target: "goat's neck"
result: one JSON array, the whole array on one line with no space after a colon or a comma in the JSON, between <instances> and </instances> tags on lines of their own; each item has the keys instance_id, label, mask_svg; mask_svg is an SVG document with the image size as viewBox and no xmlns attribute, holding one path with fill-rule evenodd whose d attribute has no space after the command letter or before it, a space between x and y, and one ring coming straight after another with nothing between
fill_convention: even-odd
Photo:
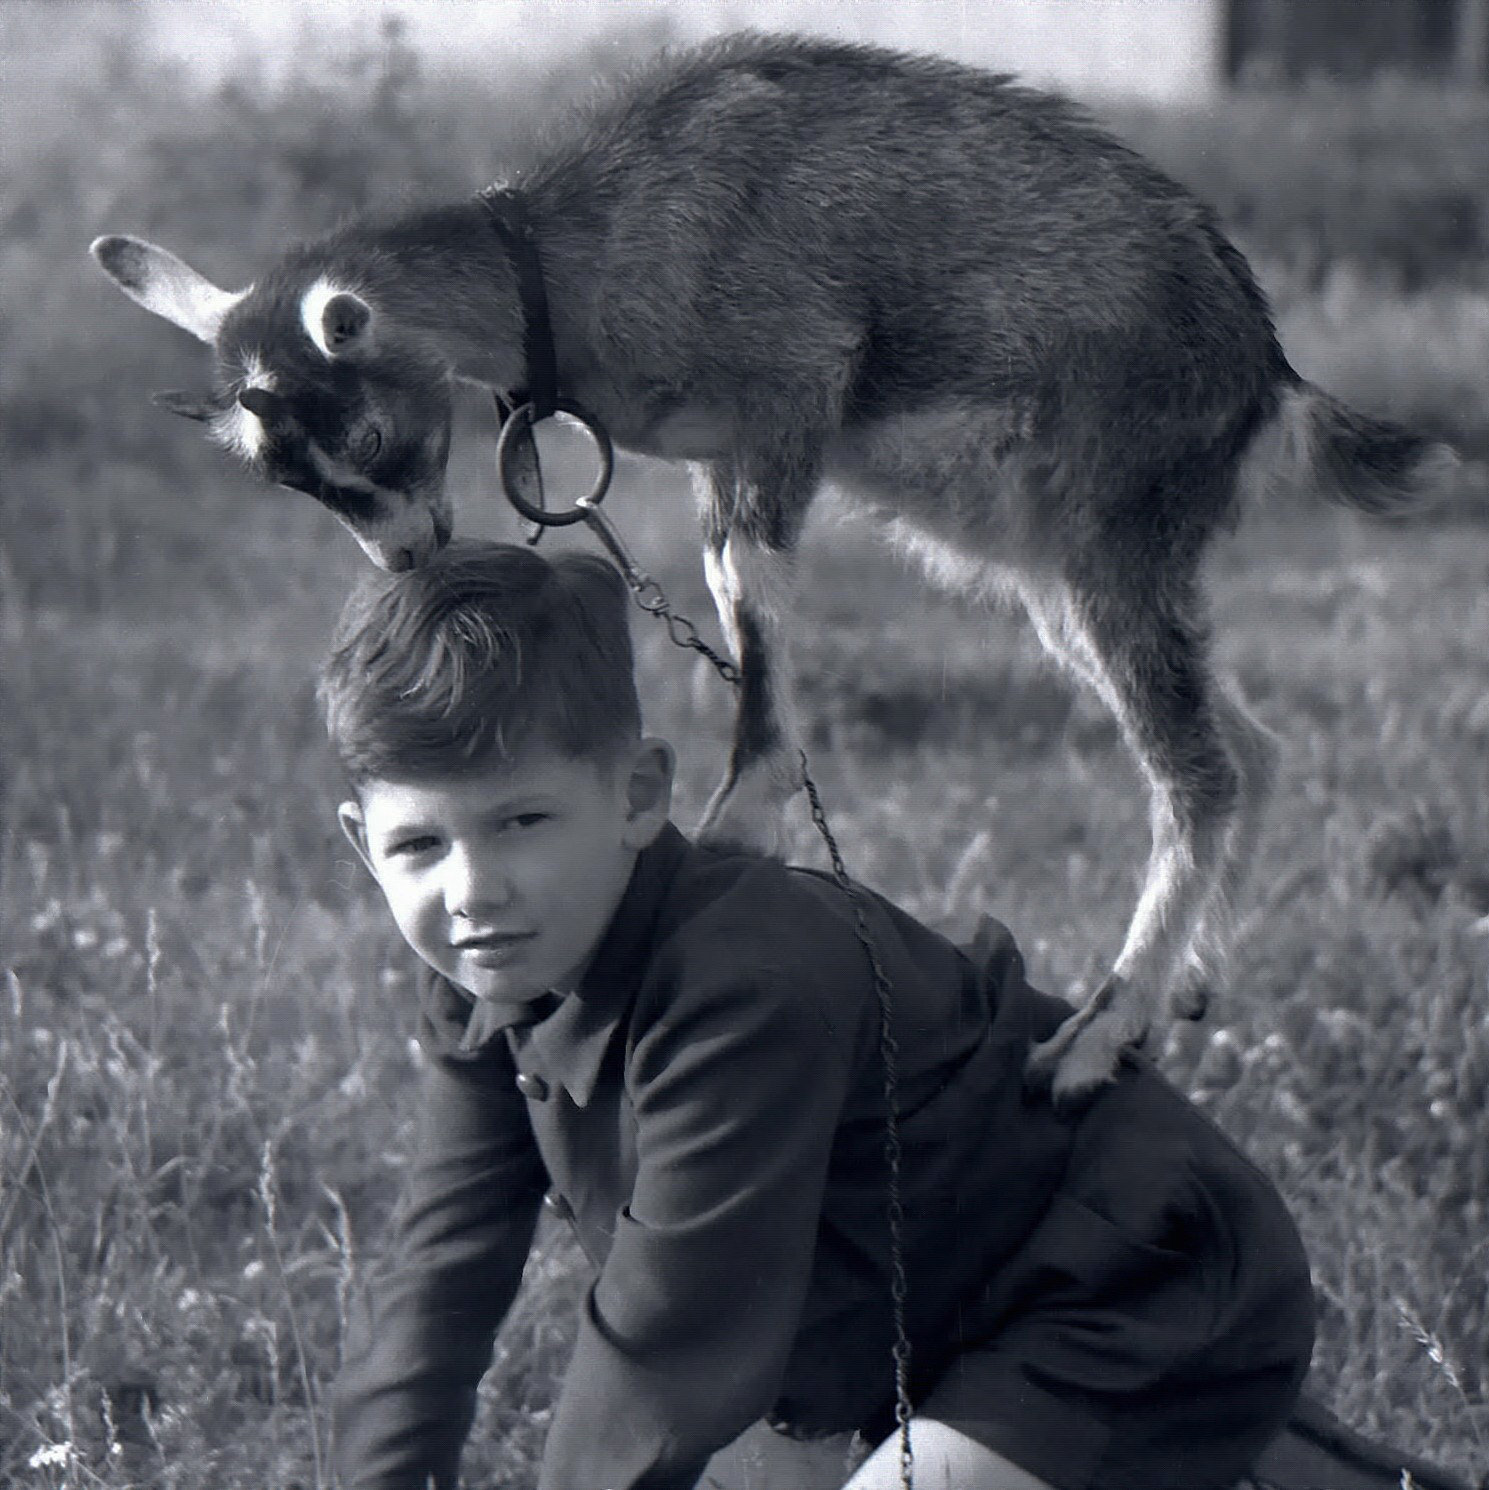
<instances>
[{"instance_id":1,"label":"goat's neck","mask_svg":"<svg viewBox=\"0 0 1489 1490\"><path fill-rule=\"evenodd\" d=\"M482 207L473 202L416 212L384 225L364 224L328 243L332 279L346 278L352 287L367 295L404 338L409 338L446 365L452 377L501 388L521 378L521 313L511 269Z\"/></svg>"},{"instance_id":2,"label":"goat's neck","mask_svg":"<svg viewBox=\"0 0 1489 1490\"><path fill-rule=\"evenodd\" d=\"M346 245L359 261L354 271L398 325L414 335L446 364L454 378L505 390L523 381L523 316L513 267L484 207L475 200L410 215L389 226L363 232ZM560 361L572 339L564 312L565 296L553 277L558 266L540 240Z\"/></svg>"}]
</instances>

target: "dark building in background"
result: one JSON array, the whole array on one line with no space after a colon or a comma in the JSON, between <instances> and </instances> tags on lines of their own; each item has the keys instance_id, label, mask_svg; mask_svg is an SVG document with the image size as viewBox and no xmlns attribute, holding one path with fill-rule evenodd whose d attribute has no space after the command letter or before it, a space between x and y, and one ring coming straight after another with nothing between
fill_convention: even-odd
<instances>
[{"instance_id":1,"label":"dark building in background","mask_svg":"<svg viewBox=\"0 0 1489 1490\"><path fill-rule=\"evenodd\" d=\"M1489 0L1228 0L1225 15L1224 64L1230 81L1294 81L1318 74L1355 79L1388 69L1479 86L1489 82Z\"/></svg>"}]
</instances>

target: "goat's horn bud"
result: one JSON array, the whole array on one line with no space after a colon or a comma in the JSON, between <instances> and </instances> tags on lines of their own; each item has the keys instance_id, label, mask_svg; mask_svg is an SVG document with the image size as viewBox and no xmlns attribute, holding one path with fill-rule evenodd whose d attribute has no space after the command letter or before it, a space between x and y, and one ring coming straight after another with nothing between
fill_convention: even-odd
<instances>
[{"instance_id":1,"label":"goat's horn bud","mask_svg":"<svg viewBox=\"0 0 1489 1490\"><path fill-rule=\"evenodd\" d=\"M284 411L286 401L282 396L262 387L248 387L240 391L237 396L239 404L266 424L274 422Z\"/></svg>"}]
</instances>

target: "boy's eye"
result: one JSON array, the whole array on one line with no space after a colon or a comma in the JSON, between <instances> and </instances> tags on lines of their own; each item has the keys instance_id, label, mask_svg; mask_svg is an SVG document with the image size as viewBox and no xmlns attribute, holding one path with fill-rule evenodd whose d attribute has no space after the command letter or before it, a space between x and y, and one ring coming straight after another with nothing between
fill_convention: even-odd
<instances>
[{"instance_id":1,"label":"boy's eye","mask_svg":"<svg viewBox=\"0 0 1489 1490\"><path fill-rule=\"evenodd\" d=\"M439 842L433 835L417 835L395 842L388 851L391 856L409 857L432 851Z\"/></svg>"},{"instance_id":2,"label":"boy's eye","mask_svg":"<svg viewBox=\"0 0 1489 1490\"><path fill-rule=\"evenodd\" d=\"M549 820L551 814L535 811L516 814L506 820L505 826L523 829L529 829L537 826Z\"/></svg>"}]
</instances>

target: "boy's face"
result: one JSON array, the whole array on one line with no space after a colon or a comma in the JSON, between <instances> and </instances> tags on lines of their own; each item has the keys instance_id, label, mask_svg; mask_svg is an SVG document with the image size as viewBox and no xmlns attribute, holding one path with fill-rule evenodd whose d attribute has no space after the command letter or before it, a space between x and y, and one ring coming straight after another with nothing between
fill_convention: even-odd
<instances>
[{"instance_id":1,"label":"boy's face","mask_svg":"<svg viewBox=\"0 0 1489 1490\"><path fill-rule=\"evenodd\" d=\"M450 775L365 783L359 801L340 805L341 826L380 885L400 931L416 952L437 971L476 997L525 1002L550 990L570 991L602 937L625 889L637 854L663 828L670 806L673 753L663 741L649 739L629 748L614 766L531 748L515 759Z\"/></svg>"}]
</instances>

